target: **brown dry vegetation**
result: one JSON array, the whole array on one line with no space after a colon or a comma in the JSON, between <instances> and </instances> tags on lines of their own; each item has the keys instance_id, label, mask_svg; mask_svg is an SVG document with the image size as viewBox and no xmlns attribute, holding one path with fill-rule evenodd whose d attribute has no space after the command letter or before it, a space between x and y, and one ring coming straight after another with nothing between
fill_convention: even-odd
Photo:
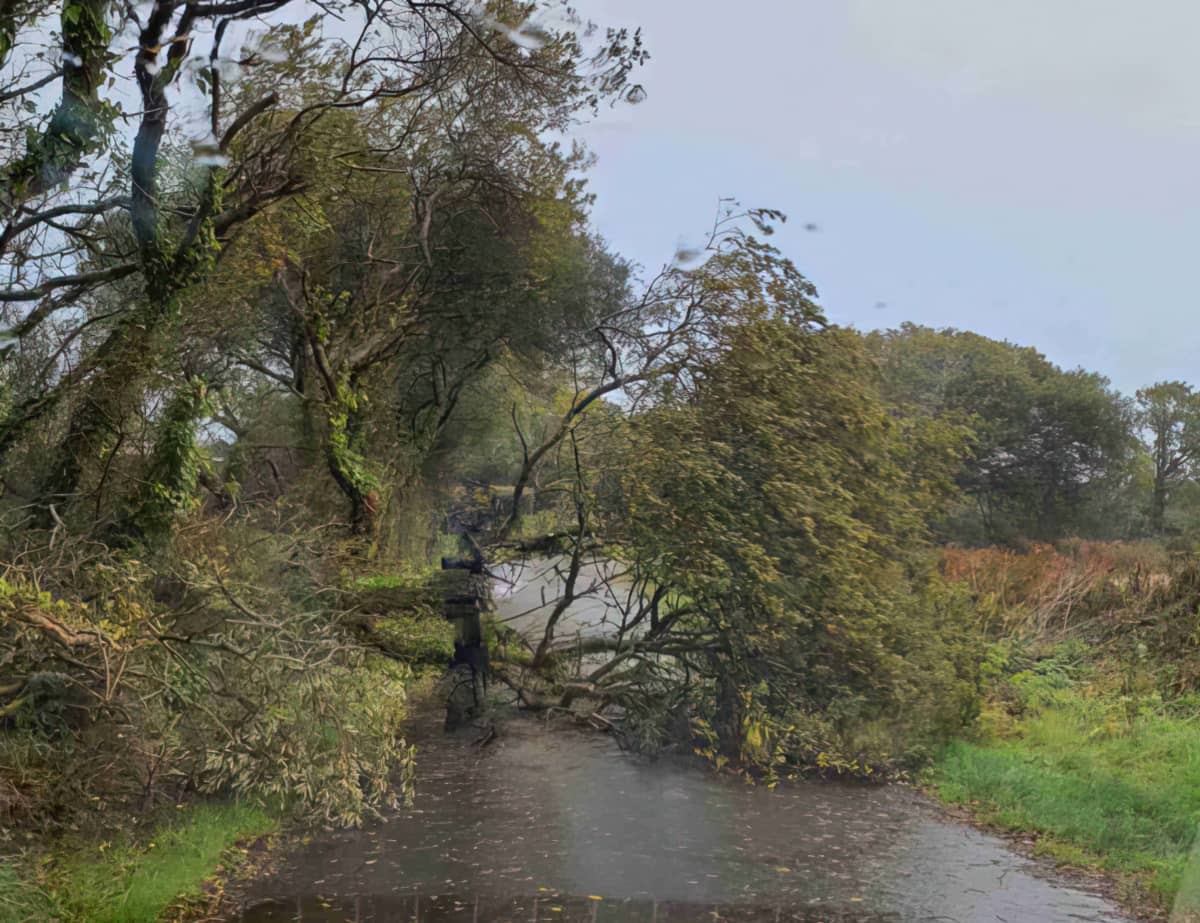
<instances>
[{"instance_id":1,"label":"brown dry vegetation","mask_svg":"<svg viewBox=\"0 0 1200 923\"><path fill-rule=\"evenodd\" d=\"M950 547L943 552L942 569L946 578L966 583L972 592L983 628L993 637L1020 637L1048 644L1075 638L1098 645L1096 655L1119 654L1138 642L1144 644L1154 659L1172 667L1168 689L1178 694L1200 689L1200 560L1188 553L1170 552L1153 542L1105 542L1073 540L1054 544L1033 544L1025 552L1004 548L965 549Z\"/></svg>"},{"instance_id":2,"label":"brown dry vegetation","mask_svg":"<svg viewBox=\"0 0 1200 923\"><path fill-rule=\"evenodd\" d=\"M1200 812L1200 740L1194 728L1200 708L1200 563L1194 555L1170 552L1147 542L1076 542L1034 546L1021 553L1005 549L946 549L942 562L946 577L969 586L982 622L992 639L983 667L985 701L978 726L967 740L957 741L943 752L928 775L934 790L949 802L967 806L982 821L1019 834L1043 853L1074 866L1102 870L1115 880L1115 892L1138 914L1200 910L1190 860Z\"/></svg>"}]
</instances>

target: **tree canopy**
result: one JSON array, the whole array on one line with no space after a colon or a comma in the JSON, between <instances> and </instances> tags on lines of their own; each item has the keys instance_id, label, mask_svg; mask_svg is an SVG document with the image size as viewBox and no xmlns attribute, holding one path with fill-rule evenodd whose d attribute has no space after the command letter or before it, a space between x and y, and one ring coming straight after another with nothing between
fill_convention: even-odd
<instances>
[{"instance_id":1,"label":"tree canopy","mask_svg":"<svg viewBox=\"0 0 1200 923\"><path fill-rule=\"evenodd\" d=\"M1034 349L988 339L974 333L904 325L900 329L872 335L867 339L880 360L886 396L904 413L968 425L975 437L971 461L959 472L958 483L975 504L977 528L972 537L1001 542L1016 537L1047 539L1100 527L1105 506L1126 477L1134 445L1131 429L1132 409L1103 376L1082 370L1062 371Z\"/></svg>"}]
</instances>

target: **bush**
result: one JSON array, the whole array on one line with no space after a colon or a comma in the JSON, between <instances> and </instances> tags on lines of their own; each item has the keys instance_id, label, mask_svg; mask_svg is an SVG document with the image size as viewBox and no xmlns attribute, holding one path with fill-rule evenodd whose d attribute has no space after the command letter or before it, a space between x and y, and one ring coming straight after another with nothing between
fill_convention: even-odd
<instances>
[{"instance_id":1,"label":"bush","mask_svg":"<svg viewBox=\"0 0 1200 923\"><path fill-rule=\"evenodd\" d=\"M131 808L139 811L201 793L266 801L321 820L350 823L395 800L394 778L407 785L412 755L400 736L411 668L371 653L356 639L350 615L324 587L330 559L285 533L245 522L221 523L197 517L178 530L172 545L151 556L138 547L121 550L69 542L26 552L22 568L9 567L0 586L0 652L13 678L0 702L7 717L0 729L0 810L26 824L68 825L80 811ZM433 625L421 641L427 653L435 647Z\"/></svg>"},{"instance_id":2,"label":"bush","mask_svg":"<svg viewBox=\"0 0 1200 923\"><path fill-rule=\"evenodd\" d=\"M411 791L413 765L412 752L399 735L406 712L405 682L412 676L409 668L377 655L361 655L343 664L299 676L262 675L260 688L246 689L270 703L214 745L206 746L199 787L208 793L232 793L258 801L292 806L306 816L343 824L354 824L380 806L396 806L399 793ZM283 695L272 695L267 687L283 682Z\"/></svg>"}]
</instances>

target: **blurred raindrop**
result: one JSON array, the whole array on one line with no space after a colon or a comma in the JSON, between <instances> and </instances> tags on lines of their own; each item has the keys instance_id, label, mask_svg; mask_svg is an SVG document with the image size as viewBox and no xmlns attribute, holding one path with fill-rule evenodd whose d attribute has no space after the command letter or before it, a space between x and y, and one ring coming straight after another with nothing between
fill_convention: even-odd
<instances>
[{"instance_id":1,"label":"blurred raindrop","mask_svg":"<svg viewBox=\"0 0 1200 923\"><path fill-rule=\"evenodd\" d=\"M542 33L536 30L527 22L515 28L510 27L503 23L493 19L490 25L503 34L514 44L527 50L539 50L544 47L547 42L547 37Z\"/></svg>"},{"instance_id":2,"label":"blurred raindrop","mask_svg":"<svg viewBox=\"0 0 1200 923\"><path fill-rule=\"evenodd\" d=\"M673 256L672 265L677 268L685 271L689 271L697 269L704 265L712 255L711 251L703 248L680 245Z\"/></svg>"},{"instance_id":3,"label":"blurred raindrop","mask_svg":"<svg viewBox=\"0 0 1200 923\"><path fill-rule=\"evenodd\" d=\"M230 163L230 158L221 151L215 138L209 137L192 142L193 156L193 163L198 166L223 167Z\"/></svg>"},{"instance_id":4,"label":"blurred raindrop","mask_svg":"<svg viewBox=\"0 0 1200 923\"><path fill-rule=\"evenodd\" d=\"M290 58L287 50L280 46L276 45L268 45L257 49L257 56L268 63L284 63Z\"/></svg>"},{"instance_id":5,"label":"blurred raindrop","mask_svg":"<svg viewBox=\"0 0 1200 923\"><path fill-rule=\"evenodd\" d=\"M229 82L235 81L241 76L243 69L238 62L227 58L221 58L216 63L216 69L222 81Z\"/></svg>"},{"instance_id":6,"label":"blurred raindrop","mask_svg":"<svg viewBox=\"0 0 1200 923\"><path fill-rule=\"evenodd\" d=\"M549 39L549 35L531 18L527 19L518 26L513 27L503 22L487 12L483 4L476 4L471 11L472 15L490 28L503 35L515 45L527 50L539 50L544 47Z\"/></svg>"}]
</instances>

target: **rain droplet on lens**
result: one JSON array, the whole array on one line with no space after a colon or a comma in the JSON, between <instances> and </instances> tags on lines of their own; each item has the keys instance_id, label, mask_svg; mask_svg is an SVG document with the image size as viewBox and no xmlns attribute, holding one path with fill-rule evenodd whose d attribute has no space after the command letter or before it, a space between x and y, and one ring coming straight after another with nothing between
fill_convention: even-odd
<instances>
[{"instance_id":1,"label":"rain droplet on lens","mask_svg":"<svg viewBox=\"0 0 1200 923\"><path fill-rule=\"evenodd\" d=\"M712 253L704 248L681 246L676 250L672 260L672 266L687 271L697 269L704 265Z\"/></svg>"}]
</instances>

